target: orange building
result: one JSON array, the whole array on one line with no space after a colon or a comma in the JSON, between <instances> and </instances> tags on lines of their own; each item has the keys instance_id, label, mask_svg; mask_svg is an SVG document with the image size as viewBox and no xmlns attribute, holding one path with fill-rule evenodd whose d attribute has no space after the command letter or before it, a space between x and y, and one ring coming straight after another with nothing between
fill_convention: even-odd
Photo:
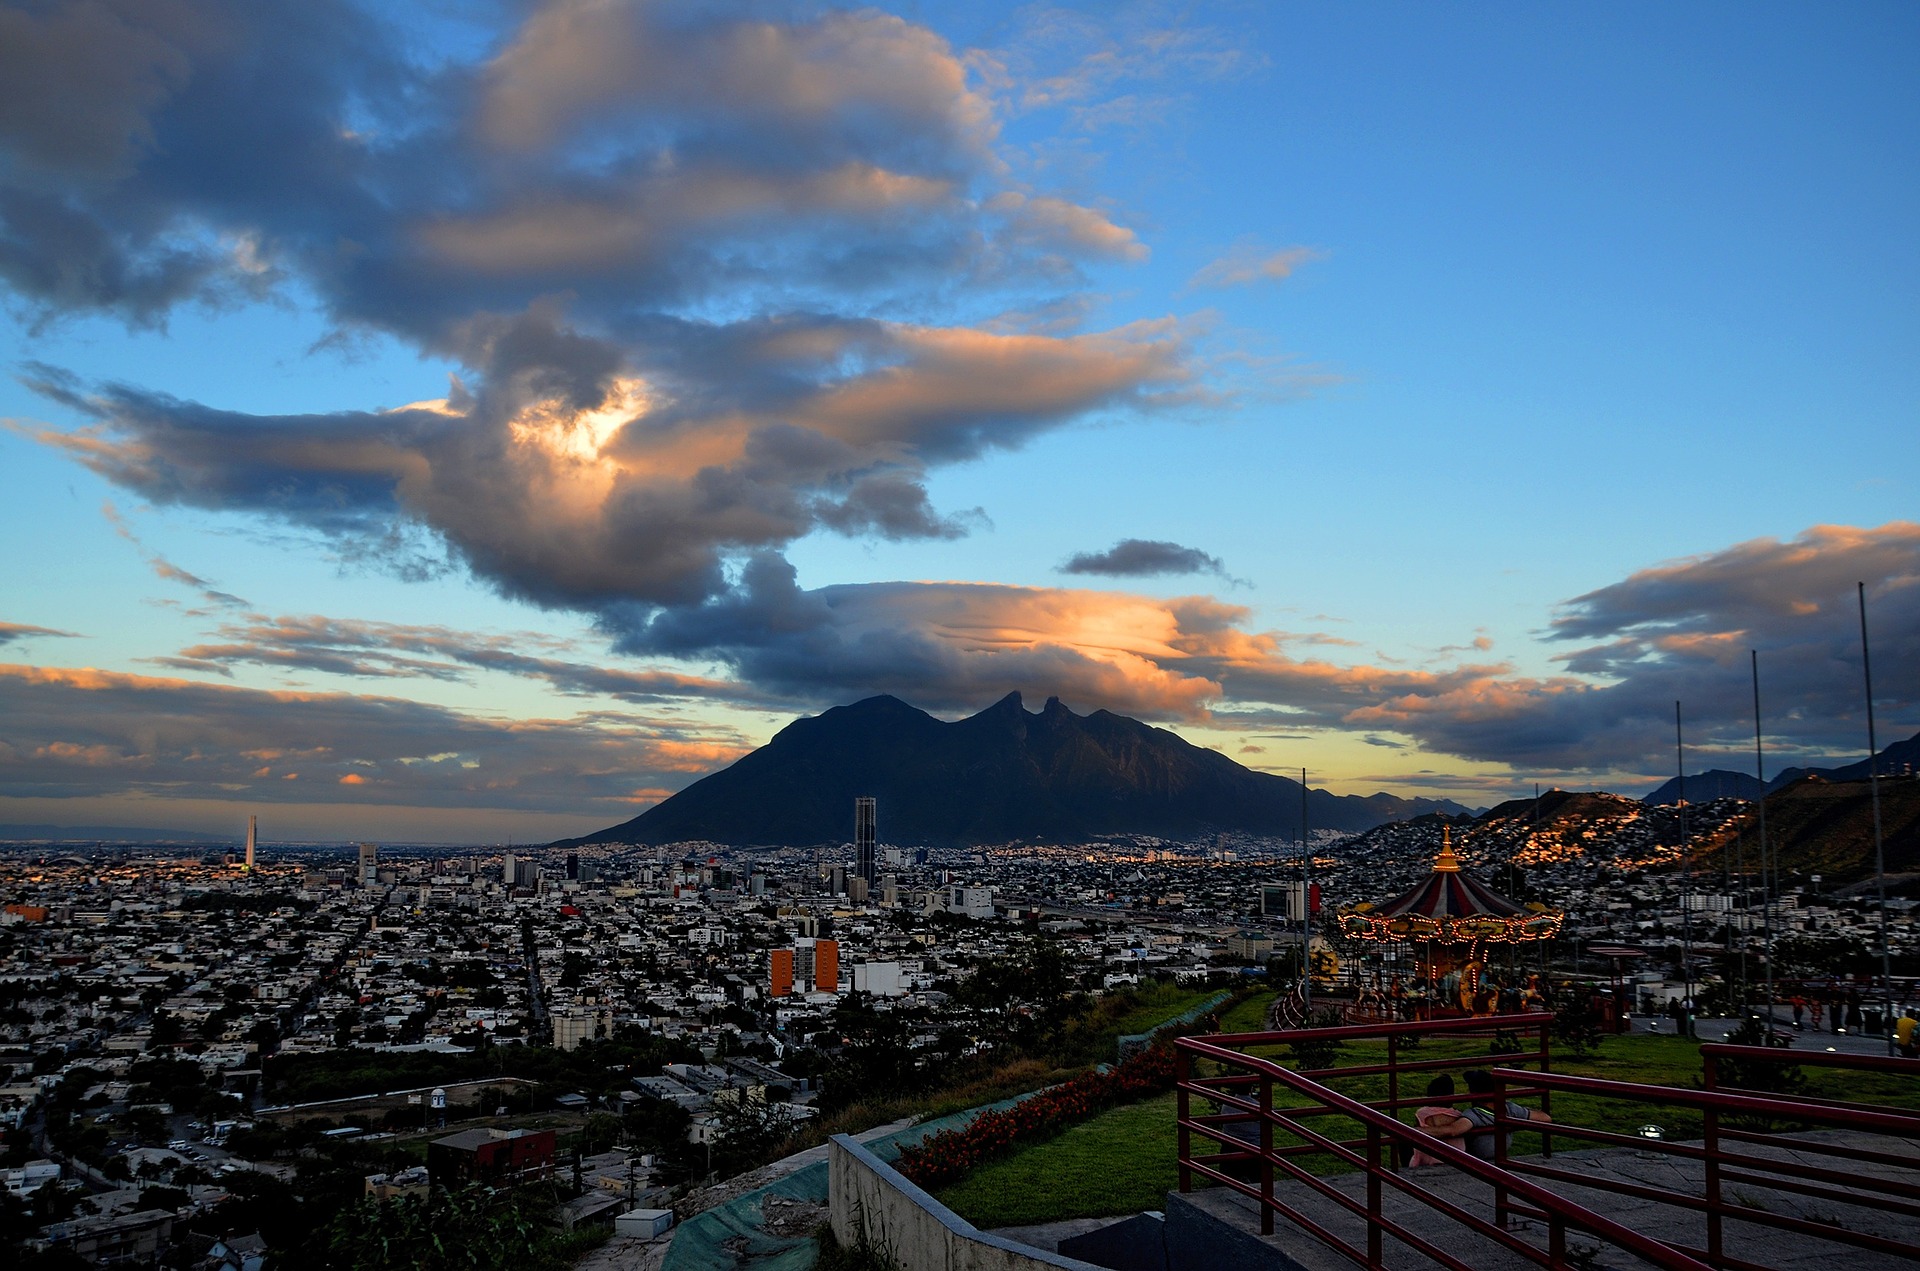
<instances>
[{"instance_id":1,"label":"orange building","mask_svg":"<svg viewBox=\"0 0 1920 1271\"><path fill-rule=\"evenodd\" d=\"M837 941L829 939L819 939L814 942L814 962L813 979L815 992L838 992L838 972Z\"/></svg>"},{"instance_id":2,"label":"orange building","mask_svg":"<svg viewBox=\"0 0 1920 1271\"><path fill-rule=\"evenodd\" d=\"M789 948L776 948L770 951L770 996L774 998L791 995L794 983L794 951Z\"/></svg>"},{"instance_id":3,"label":"orange building","mask_svg":"<svg viewBox=\"0 0 1920 1271\"><path fill-rule=\"evenodd\" d=\"M4 909L5 913L30 923L43 923L49 918L49 909L45 907L23 904L7 904Z\"/></svg>"}]
</instances>

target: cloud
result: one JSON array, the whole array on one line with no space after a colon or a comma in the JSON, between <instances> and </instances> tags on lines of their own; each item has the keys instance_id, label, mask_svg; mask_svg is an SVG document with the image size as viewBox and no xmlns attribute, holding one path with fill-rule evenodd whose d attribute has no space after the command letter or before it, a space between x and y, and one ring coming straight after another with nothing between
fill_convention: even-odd
<instances>
[{"instance_id":1,"label":"cloud","mask_svg":"<svg viewBox=\"0 0 1920 1271\"><path fill-rule=\"evenodd\" d=\"M635 704L680 700L709 700L754 707L794 706L742 683L659 670L633 670L536 655L526 648L563 644L535 634L485 635L441 627L329 618L317 616L253 617L220 626L214 639L152 661L180 670L229 676L240 664L369 679L467 681L478 671L505 674L542 681L561 694L605 696Z\"/></svg>"},{"instance_id":2,"label":"cloud","mask_svg":"<svg viewBox=\"0 0 1920 1271\"><path fill-rule=\"evenodd\" d=\"M736 757L747 748L730 730L598 711L563 719L500 721L401 699L347 694L274 692L99 671L0 665L0 712L9 722L0 746L0 785L14 798L93 798L129 795L180 801L241 798L257 803L299 803L334 797L377 805L600 812L612 819Z\"/></svg>"},{"instance_id":3,"label":"cloud","mask_svg":"<svg viewBox=\"0 0 1920 1271\"><path fill-rule=\"evenodd\" d=\"M477 575L516 598L592 611L613 603L693 604L725 591L728 558L782 547L815 530L896 538L949 538L965 532L966 519L935 511L923 486L928 469L1023 444L1031 437L1101 409L1149 409L1185 381L1180 332L1162 323L1089 336L1039 336L870 322L771 322L714 336L734 378L723 386L681 363L638 374L615 349L533 315L476 324L471 336L485 377L479 390L381 412L264 417L227 412L121 386L91 392L48 386L96 417L87 428L39 431L37 436L147 501L262 514L364 544L379 544L400 524L420 525L442 538ZM831 358L838 372L827 378L782 375L782 364Z\"/></svg>"},{"instance_id":4,"label":"cloud","mask_svg":"<svg viewBox=\"0 0 1920 1271\"><path fill-rule=\"evenodd\" d=\"M1161 540L1123 539L1106 551L1075 554L1058 568L1064 573L1128 577L1206 573L1225 576L1221 560L1198 549Z\"/></svg>"},{"instance_id":5,"label":"cloud","mask_svg":"<svg viewBox=\"0 0 1920 1271\"><path fill-rule=\"evenodd\" d=\"M1286 280L1303 265L1326 258L1326 252L1307 247L1296 246L1275 250L1244 242L1197 271L1188 283L1190 287L1220 288Z\"/></svg>"},{"instance_id":6,"label":"cloud","mask_svg":"<svg viewBox=\"0 0 1920 1271\"><path fill-rule=\"evenodd\" d=\"M158 553L148 550L111 502L107 500L102 507L102 513L118 535L135 545L141 552L156 576L166 581L178 583L198 592L203 600L212 608L243 609L248 607L246 601L232 594L218 589L202 578L174 564Z\"/></svg>"},{"instance_id":7,"label":"cloud","mask_svg":"<svg viewBox=\"0 0 1920 1271\"><path fill-rule=\"evenodd\" d=\"M30 639L41 637L68 638L78 638L77 633L46 627L0 621L0 645L4 645Z\"/></svg>"}]
</instances>

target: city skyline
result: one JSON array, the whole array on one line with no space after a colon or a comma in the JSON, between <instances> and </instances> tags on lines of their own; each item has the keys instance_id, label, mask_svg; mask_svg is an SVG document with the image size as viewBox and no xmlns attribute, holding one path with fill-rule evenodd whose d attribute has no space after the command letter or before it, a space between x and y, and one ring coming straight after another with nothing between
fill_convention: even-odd
<instances>
[{"instance_id":1,"label":"city skyline","mask_svg":"<svg viewBox=\"0 0 1920 1271\"><path fill-rule=\"evenodd\" d=\"M0 14L16 66L0 78L0 353L0 522L11 560L0 626L0 822L153 826L301 839L540 841L611 825L745 753L795 717L885 692L951 720L1015 692L1143 718L1250 765L1334 790L1492 802L1547 784L1641 790L1672 775L1672 702L1686 701L1690 769L1753 766L1748 650L1758 649L1770 769L1866 751L1855 584L1870 603L1881 745L1920 730L1920 540L1915 368L1920 15L1890 3L1834 11L1633 5L1600 12L1212 6L652 6L570 2L376 16L348 4L49 6Z\"/></svg>"}]
</instances>

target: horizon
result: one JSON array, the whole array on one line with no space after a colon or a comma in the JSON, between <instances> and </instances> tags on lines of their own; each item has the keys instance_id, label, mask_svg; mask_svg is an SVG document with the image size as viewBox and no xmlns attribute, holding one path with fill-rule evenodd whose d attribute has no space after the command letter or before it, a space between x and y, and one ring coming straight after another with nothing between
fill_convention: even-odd
<instances>
[{"instance_id":1,"label":"horizon","mask_svg":"<svg viewBox=\"0 0 1920 1271\"><path fill-rule=\"evenodd\" d=\"M1919 289L1920 11L1887 2L1831 11L1628 5L1602 12L1122 6L529 5L383 13L345 1L108 12L65 0L17 19L25 72L0 89L1 524L12 565L0 621L0 824L220 829L253 813L316 841L552 841L617 824L754 749L793 719L885 692L945 719L975 714L1011 690L1140 719L1251 767L1344 795L1380 792L1488 807L1543 786L1651 792L1675 774L1675 701L1684 707L1687 770L1752 770L1754 649L1768 770L1851 763L1868 753L1857 583L1869 605L1879 746L1920 734L1920 450L1911 443Z\"/></svg>"}]
</instances>

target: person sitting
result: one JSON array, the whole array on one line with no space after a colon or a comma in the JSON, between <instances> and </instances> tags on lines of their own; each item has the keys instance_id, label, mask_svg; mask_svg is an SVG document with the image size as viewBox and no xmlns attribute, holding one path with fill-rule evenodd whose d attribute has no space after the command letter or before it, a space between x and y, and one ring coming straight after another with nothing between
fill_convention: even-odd
<instances>
[{"instance_id":1,"label":"person sitting","mask_svg":"<svg viewBox=\"0 0 1920 1271\"><path fill-rule=\"evenodd\" d=\"M1490 1105L1497 1088L1491 1073L1484 1070L1470 1070L1465 1075L1468 1091L1475 1101L1462 1116L1472 1122L1473 1131L1466 1136L1465 1147L1474 1156L1490 1161L1495 1159L1495 1126L1497 1118ZM1551 1116L1543 1111L1531 1109L1510 1100L1504 1106L1508 1120L1540 1122L1551 1122Z\"/></svg>"},{"instance_id":2,"label":"person sitting","mask_svg":"<svg viewBox=\"0 0 1920 1271\"><path fill-rule=\"evenodd\" d=\"M1474 1126L1474 1122L1460 1113L1451 1105L1455 1094L1455 1083L1449 1074L1439 1074L1428 1083L1427 1096L1432 1102L1415 1110L1416 1125L1427 1134L1439 1139L1456 1140L1470 1133ZM1409 1161L1409 1166L1420 1167L1444 1163L1438 1158L1416 1148Z\"/></svg>"}]
</instances>

